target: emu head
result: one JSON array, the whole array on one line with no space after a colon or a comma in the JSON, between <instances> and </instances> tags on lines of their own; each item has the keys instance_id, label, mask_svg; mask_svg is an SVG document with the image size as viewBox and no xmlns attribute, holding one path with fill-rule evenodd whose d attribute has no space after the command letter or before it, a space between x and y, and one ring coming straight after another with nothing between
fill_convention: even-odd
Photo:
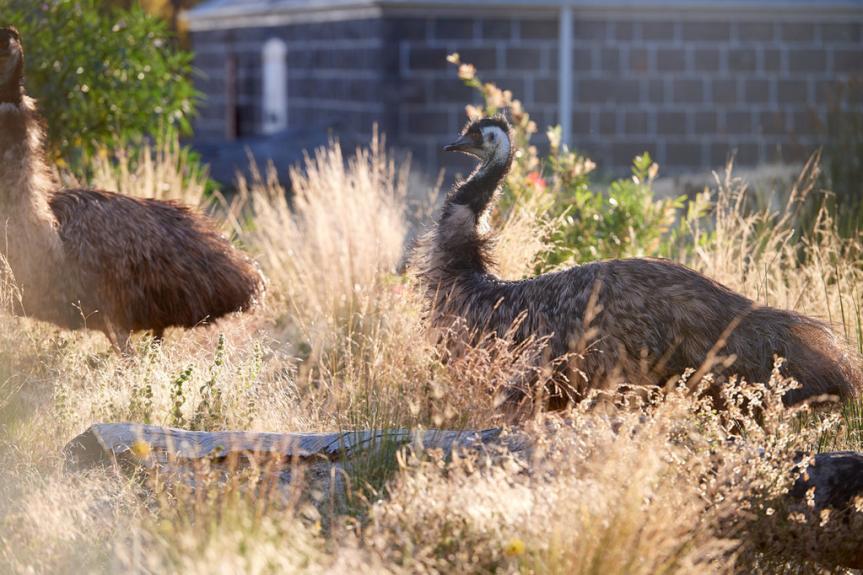
<instances>
[{"instance_id":1,"label":"emu head","mask_svg":"<svg viewBox=\"0 0 863 575\"><path fill-rule=\"evenodd\" d=\"M23 77L24 55L19 33L14 27L0 28L0 103L19 103L23 92Z\"/></svg>"},{"instance_id":2,"label":"emu head","mask_svg":"<svg viewBox=\"0 0 863 575\"><path fill-rule=\"evenodd\" d=\"M454 142L444 147L444 151L452 151L464 153L477 158L484 162L494 159L499 159L502 163L509 159L511 148L511 126L503 116L497 116L484 118L468 123L463 130L459 138Z\"/></svg>"}]
</instances>

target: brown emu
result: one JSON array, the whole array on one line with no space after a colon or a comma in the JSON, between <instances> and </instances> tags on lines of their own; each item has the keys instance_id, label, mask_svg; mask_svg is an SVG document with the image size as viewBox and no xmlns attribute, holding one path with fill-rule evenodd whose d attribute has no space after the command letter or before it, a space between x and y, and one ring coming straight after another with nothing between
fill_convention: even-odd
<instances>
[{"instance_id":1,"label":"brown emu","mask_svg":"<svg viewBox=\"0 0 863 575\"><path fill-rule=\"evenodd\" d=\"M717 352L731 363L724 372L738 374L751 382L768 382L776 355L785 359L783 373L796 379L802 387L787 393L783 400L790 404L823 394L853 397L863 385L860 357L847 349L823 323L797 313L759 305L683 265L660 259L624 259L594 262L524 280L504 282L490 273L490 240L478 228L513 160L510 126L503 117L493 117L469 123L458 140L444 149L474 155L481 163L466 181L456 185L446 198L439 220L424 240L417 263L433 324L444 329L460 321L474 333L513 333L520 342L532 337L548 337L550 357L571 356L557 369L563 395L556 400L579 400L588 388L618 381L634 385L663 384L688 369L707 365ZM711 365L713 373L722 371L723 365Z\"/></svg>"},{"instance_id":2,"label":"brown emu","mask_svg":"<svg viewBox=\"0 0 863 575\"><path fill-rule=\"evenodd\" d=\"M109 192L83 189L56 191L43 158L41 126L34 101L26 96L23 85L23 51L17 30L0 28L0 214L4 228L0 247L22 296L13 311L71 329L86 328L102 330L116 347L126 344L132 331L151 330L158 339L169 326L192 327L232 312L248 310L262 293L262 279L252 262L229 244L206 218L188 208L172 202L136 199Z\"/></svg>"}]
</instances>

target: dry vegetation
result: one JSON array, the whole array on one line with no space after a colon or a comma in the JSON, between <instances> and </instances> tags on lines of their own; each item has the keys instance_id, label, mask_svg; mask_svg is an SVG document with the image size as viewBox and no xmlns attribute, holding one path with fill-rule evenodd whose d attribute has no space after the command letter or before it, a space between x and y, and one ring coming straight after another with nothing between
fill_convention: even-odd
<instances>
[{"instance_id":1,"label":"dry vegetation","mask_svg":"<svg viewBox=\"0 0 863 575\"><path fill-rule=\"evenodd\" d=\"M686 391L673 389L667 398L620 398L598 410L586 403L565 418L537 416L524 423L537 445L527 456L496 453L444 461L432 454L406 455L399 462L372 461L351 471L355 497L345 506L334 506L318 493L265 494L250 475L230 483L201 478L195 491L150 477L130 477L108 470L72 475L63 473L60 451L66 441L97 421L142 421L200 429L311 431L377 427L475 428L499 425L494 391L520 367L518 353L494 345L446 358L423 329L418 293L401 270L413 210L405 174L377 142L347 159L337 145L321 150L290 174L295 195L290 206L271 169L240 183L238 199L213 208L242 247L256 256L269 278L268 303L255 315L234 318L202 331L169 333L161 348L139 339L135 357L123 358L111 352L100 334L71 333L26 320L0 316L0 571L19 573L120 572L150 573L415 572L638 573L816 571L795 556L807 544L806 523L825 519L790 514L777 503L792 481L794 453L824 447L861 447L853 408L824 415L782 409L775 393L753 383L727 390L730 414L721 416ZM717 207L707 224L716 238L685 252L688 264L763 303L793 308L829 321L859 347L863 283L859 243L838 238L823 213L816 233L803 243L791 240L791 223L812 179L804 173L782 213L745 215L743 183L725 173L711 190ZM175 150L162 150L136 168L96 167L98 183L129 193L203 201L202 179L188 172ZM541 249L543 222L516 206L503 226L504 272L509 278L529 274ZM774 390L791 384L775 379Z\"/></svg>"}]
</instances>

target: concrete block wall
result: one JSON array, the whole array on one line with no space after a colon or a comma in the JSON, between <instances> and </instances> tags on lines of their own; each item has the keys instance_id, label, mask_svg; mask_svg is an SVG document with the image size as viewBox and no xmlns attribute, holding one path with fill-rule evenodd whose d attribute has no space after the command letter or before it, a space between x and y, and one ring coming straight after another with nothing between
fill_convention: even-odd
<instances>
[{"instance_id":1,"label":"concrete block wall","mask_svg":"<svg viewBox=\"0 0 863 575\"><path fill-rule=\"evenodd\" d=\"M260 133L262 106L261 50L266 41L274 37L286 41L288 76L288 126L296 128L355 134L359 138L370 136L373 124L383 116L384 108L380 93L384 73L381 29L383 23L378 19L364 19L225 30L203 31L192 33L192 43L195 56L194 65L200 73L195 85L206 96L195 124L196 139L203 141L219 140L225 137L226 99L226 63L229 57L237 58L238 137L256 136Z\"/></svg>"},{"instance_id":2,"label":"concrete block wall","mask_svg":"<svg viewBox=\"0 0 863 575\"><path fill-rule=\"evenodd\" d=\"M732 152L740 165L756 165L767 162L801 160L824 142L824 129L831 106L842 87L848 87L846 103L863 112L863 41L860 22L811 22L751 19L700 20L682 16L650 21L642 18L574 16L572 144L608 169L626 169L635 154L648 151L667 169L674 171L721 167ZM483 79L491 80L520 98L541 128L558 121L558 14L537 18L433 17L396 20L390 24L401 31L395 38L399 53L399 79L403 94L397 134L430 165L449 160L439 156L438 147L464 122L463 105L477 98L460 84L444 59L447 53L460 52L462 60L476 65Z\"/></svg>"},{"instance_id":3,"label":"concrete block wall","mask_svg":"<svg viewBox=\"0 0 863 575\"><path fill-rule=\"evenodd\" d=\"M575 11L573 24L572 69L572 145L592 157L605 170L621 173L636 154L649 150L666 172L699 171L720 167L733 152L741 165L801 160L825 141L824 127L839 90L845 88L845 105L863 113L863 17L852 21L778 14L723 11L701 16L696 12L662 14L615 10L602 13ZM207 97L196 126L198 140L217 140L225 135L225 62L229 54L236 56L240 136L257 134L261 121L261 47L274 35L288 43L289 126L363 141L377 122L393 144L412 152L417 165L433 176L440 167L468 167L464 159L440 151L465 122L464 106L480 98L457 79L455 67L445 61L448 53L459 52L463 61L476 65L482 78L514 92L541 128L558 122L559 13L554 9L522 11L503 8L475 13L411 9L383 10L375 18L194 32L195 65L202 73L197 86Z\"/></svg>"},{"instance_id":4,"label":"concrete block wall","mask_svg":"<svg viewBox=\"0 0 863 575\"><path fill-rule=\"evenodd\" d=\"M739 163L751 165L767 162L800 160L824 142L824 127L829 111L842 86L852 86L846 102L863 112L863 41L860 23L782 21L778 19L703 21L672 17L662 21L614 19L576 21L574 38L574 144L604 162L617 166L626 165L636 151L648 149L662 164L670 168L711 167L721 166L730 151L736 151Z\"/></svg>"},{"instance_id":5,"label":"concrete block wall","mask_svg":"<svg viewBox=\"0 0 863 575\"><path fill-rule=\"evenodd\" d=\"M521 99L540 125L557 122L557 25L552 19L526 19L483 17L472 18L438 17L410 17L387 19L387 28L390 32L387 45L398 54L395 84L398 90L399 112L391 126L398 142L411 148L420 164L433 166L451 163L452 155L443 156L439 149L444 143L451 141L466 121L465 106L470 103L478 103L481 99L475 91L465 87L457 77L456 68L445 60L448 54L458 51L463 61L476 65L483 81L492 81Z\"/></svg>"}]
</instances>

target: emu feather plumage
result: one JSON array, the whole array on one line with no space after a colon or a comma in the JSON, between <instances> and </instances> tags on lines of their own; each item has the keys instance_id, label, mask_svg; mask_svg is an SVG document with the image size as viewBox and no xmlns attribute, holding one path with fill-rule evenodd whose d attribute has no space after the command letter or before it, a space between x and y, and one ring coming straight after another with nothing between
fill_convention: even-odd
<instances>
[{"instance_id":1,"label":"emu feather plumage","mask_svg":"<svg viewBox=\"0 0 863 575\"><path fill-rule=\"evenodd\" d=\"M102 330L115 346L124 345L133 330L151 330L159 338L168 326L193 327L233 312L249 310L262 295L263 279L251 260L230 245L207 218L187 207L171 202L137 199L99 190L57 190L43 158L42 129L34 101L26 96L23 85L23 50L15 29L0 29L0 212L4 226L4 240L0 248L21 295L12 311L71 329L87 328Z\"/></svg>"}]
</instances>

